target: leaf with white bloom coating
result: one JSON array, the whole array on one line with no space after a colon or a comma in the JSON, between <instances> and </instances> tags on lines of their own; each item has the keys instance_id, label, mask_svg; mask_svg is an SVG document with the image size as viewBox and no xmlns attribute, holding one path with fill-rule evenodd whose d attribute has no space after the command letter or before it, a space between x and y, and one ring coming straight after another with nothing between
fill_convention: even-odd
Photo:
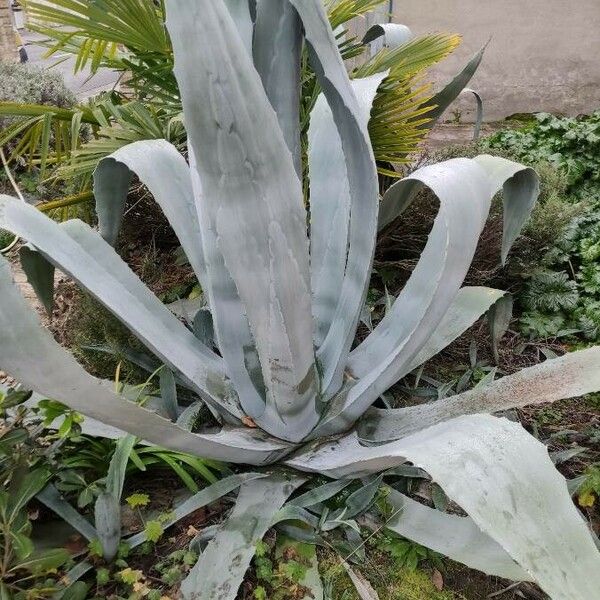
<instances>
[{"instance_id":1,"label":"leaf with white bloom coating","mask_svg":"<svg viewBox=\"0 0 600 600\"><path fill-rule=\"evenodd\" d=\"M164 529L166 529L197 510L214 502L220 498L233 491L245 483L266 477L266 475L261 473L250 473L233 474L201 490L173 509L169 515L168 519L162 523ZM125 540L131 549L145 542L147 538L146 533L143 531L130 537Z\"/></svg>"},{"instance_id":2,"label":"leaf with white bloom coating","mask_svg":"<svg viewBox=\"0 0 600 600\"><path fill-rule=\"evenodd\" d=\"M298 476L290 478L281 474L275 474L265 478L246 482L241 486L234 509L216 535L209 543L197 562L181 585L181 592L184 600L203 599L234 600L245 573L256 550L256 545L262 538L270 526L273 518L289 496L304 480Z\"/></svg>"},{"instance_id":3,"label":"leaf with white bloom coating","mask_svg":"<svg viewBox=\"0 0 600 600\"><path fill-rule=\"evenodd\" d=\"M43 256L73 278L93 295L120 320L146 345L162 360L177 369L213 402L235 413L235 407L211 392L208 387L224 387L224 367L221 359L199 341L148 289L104 240L88 226L78 220L59 225L32 207L7 196L0 196L0 222L4 228L18 232L21 237L30 241Z\"/></svg>"},{"instance_id":4,"label":"leaf with white bloom coating","mask_svg":"<svg viewBox=\"0 0 600 600\"><path fill-rule=\"evenodd\" d=\"M36 495L36 498L59 516L89 541L91 541L98 538L98 534L94 526L74 509L69 502L66 501L54 485L48 484L43 490Z\"/></svg>"},{"instance_id":5,"label":"leaf with white bloom coating","mask_svg":"<svg viewBox=\"0 0 600 600\"><path fill-rule=\"evenodd\" d=\"M470 390L457 395L434 402L412 407L385 410L372 408L359 428L361 439L372 442L382 442L398 439L435 424L466 414L491 413L534 404L548 403L567 398L577 397L600 390L600 346L571 353L552 359L497 380L483 387Z\"/></svg>"},{"instance_id":6,"label":"leaf with white bloom coating","mask_svg":"<svg viewBox=\"0 0 600 600\"><path fill-rule=\"evenodd\" d=\"M292 155L296 172L300 178L302 171L302 166L299 117L300 108L302 35L299 18L294 8L285 0L261 0L257 7L253 49L254 65L260 76L268 98L276 114L287 145Z\"/></svg>"},{"instance_id":7,"label":"leaf with white bloom coating","mask_svg":"<svg viewBox=\"0 0 600 600\"><path fill-rule=\"evenodd\" d=\"M114 226L110 223L115 217L112 207L116 201L115 194L120 193L124 195L120 202L124 204L130 186L123 186L113 190L108 182L124 178L121 172L128 172L130 177L135 174L148 189L161 208L174 231L202 287L206 286L206 277L201 235L194 199L189 168L184 158L174 146L165 140L143 140L126 145L99 162L94 173L94 188L100 231L110 230Z\"/></svg>"},{"instance_id":8,"label":"leaf with white bloom coating","mask_svg":"<svg viewBox=\"0 0 600 600\"><path fill-rule=\"evenodd\" d=\"M491 182L493 195L502 190L503 194L504 216L504 223L501 255L502 265L506 262L509 251L520 233L523 226L529 217L534 206L539 196L540 190L539 177L534 170L521 164L499 157L487 155L481 155L472 159L485 169Z\"/></svg>"},{"instance_id":9,"label":"leaf with white bloom coating","mask_svg":"<svg viewBox=\"0 0 600 600\"><path fill-rule=\"evenodd\" d=\"M442 512L423 505L391 488L387 488L386 501L394 511L394 516L385 522L385 527L398 534L470 567L491 575L519 581L528 581L532 578L519 567L500 545L482 532L472 519Z\"/></svg>"},{"instance_id":10,"label":"leaf with white bloom coating","mask_svg":"<svg viewBox=\"0 0 600 600\"><path fill-rule=\"evenodd\" d=\"M36 295L46 310L51 317L54 303L54 277L55 267L33 248L27 245L23 245L19 250L19 256L21 265L26 275L28 283L32 286Z\"/></svg>"},{"instance_id":11,"label":"leaf with white bloom coating","mask_svg":"<svg viewBox=\"0 0 600 600\"><path fill-rule=\"evenodd\" d=\"M412 190L415 182L422 187L428 186L440 200L440 208L425 248L409 280L385 317L362 343L350 353L347 370L353 379L348 384L348 392L338 402L334 402L318 430L321 435L345 431L387 389L410 371L411 363L439 324L458 291L472 261L481 229L482 214L487 214L491 201L489 182L483 169L469 159L455 159L419 169L409 177L395 184L391 189L402 190L403 186Z\"/></svg>"},{"instance_id":12,"label":"leaf with white bloom coating","mask_svg":"<svg viewBox=\"0 0 600 600\"><path fill-rule=\"evenodd\" d=\"M505 296L505 292L500 290L481 286L467 286L460 289L455 298L448 308L443 318L407 369L412 371L440 352L459 337L492 307Z\"/></svg>"},{"instance_id":13,"label":"leaf with white bloom coating","mask_svg":"<svg viewBox=\"0 0 600 600\"><path fill-rule=\"evenodd\" d=\"M252 54L253 28L254 28L250 10L249 0L224 0L225 3L236 26L239 35L249 55Z\"/></svg>"},{"instance_id":14,"label":"leaf with white bloom coating","mask_svg":"<svg viewBox=\"0 0 600 600\"><path fill-rule=\"evenodd\" d=\"M299 470L322 473L334 477L344 477L383 470L408 460L425 469L450 497L462 507L481 530L493 539L555 600L589 600L600 587L600 555L584 521L572 502L564 479L556 470L545 447L518 424L488 415L471 415L457 418L431 427L400 440L376 447L361 446L355 434L298 455L287 461L288 465Z\"/></svg>"},{"instance_id":15,"label":"leaf with white bloom coating","mask_svg":"<svg viewBox=\"0 0 600 600\"><path fill-rule=\"evenodd\" d=\"M351 204L346 271L333 322L317 355L323 370L322 387L324 397L329 398L341 388L347 354L351 347L367 293L374 251L378 206L378 183L375 161L368 134L368 115L364 115L353 90L321 0L289 0L297 11L304 27L311 65L323 90L341 138L350 186Z\"/></svg>"},{"instance_id":16,"label":"leaf with white bloom coating","mask_svg":"<svg viewBox=\"0 0 600 600\"><path fill-rule=\"evenodd\" d=\"M288 426L280 433L296 440L302 439L319 419L316 404L317 378L313 352L306 219L301 186L275 114L269 103L261 81L222 1L174 0L167 4L167 24L174 46L175 68L186 116L186 126L203 192L197 209L205 214L206 224L214 231L227 268L239 292L256 345L267 389L267 402L275 406L281 418Z\"/></svg>"},{"instance_id":17,"label":"leaf with white bloom coating","mask_svg":"<svg viewBox=\"0 0 600 600\"><path fill-rule=\"evenodd\" d=\"M253 429L229 429L213 435L205 434L194 434L147 410L115 394L110 383L100 381L84 371L71 355L64 350L40 324L35 315L14 286L8 262L3 257L0 261L0 288L2 299L0 306L0 328L4 340L0 347L0 368L10 373L26 388L37 390L46 397L63 402L73 409L99 421L120 428L126 427L129 432L156 445L217 460L250 464L263 464L271 462L289 451L289 446L283 442L265 439L264 435Z\"/></svg>"},{"instance_id":18,"label":"leaf with white bloom coating","mask_svg":"<svg viewBox=\"0 0 600 600\"><path fill-rule=\"evenodd\" d=\"M350 186L342 143L332 113L325 96L320 94L312 111L308 133L308 152L310 203L311 284L313 296L313 315L315 319L315 344L318 348L323 342L334 318L339 301L345 274L348 249L348 236L351 212L351 201ZM351 80L351 84L358 102L361 118L368 122L371 110L379 85L387 77L388 71L368 77Z\"/></svg>"}]
</instances>

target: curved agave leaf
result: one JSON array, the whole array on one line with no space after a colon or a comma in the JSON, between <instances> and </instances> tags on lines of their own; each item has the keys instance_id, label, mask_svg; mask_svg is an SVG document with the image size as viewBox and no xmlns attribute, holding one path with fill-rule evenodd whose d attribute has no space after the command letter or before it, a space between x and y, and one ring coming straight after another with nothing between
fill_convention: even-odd
<instances>
[{"instance_id":1,"label":"curved agave leaf","mask_svg":"<svg viewBox=\"0 0 600 600\"><path fill-rule=\"evenodd\" d=\"M459 74L432 98L423 104L422 108L431 107L431 111L427 112L427 116L430 120L421 126L424 128L431 128L448 108L456 99L468 84L477 70L480 64L487 45L475 54Z\"/></svg>"},{"instance_id":2,"label":"curved agave leaf","mask_svg":"<svg viewBox=\"0 0 600 600\"><path fill-rule=\"evenodd\" d=\"M190 146L189 153L192 182L197 203L198 213L203 233L202 240L206 257L207 279L205 290L209 300L209 304L213 307L211 315L217 338L217 343L227 363L228 373L234 384L242 407L249 416L255 419L260 426L274 435L284 436L282 430L284 426L275 407L271 404L267 407L265 399L265 385L260 361L244 309L235 284L225 264L224 258L217 242L217 233L211 225L207 211L202 210L202 186L197 170L193 151Z\"/></svg>"},{"instance_id":3,"label":"curved agave leaf","mask_svg":"<svg viewBox=\"0 0 600 600\"><path fill-rule=\"evenodd\" d=\"M300 16L304 28L311 64L326 97L342 141L350 187L351 201L348 256L342 289L332 324L323 343L319 349L317 356L323 370L322 387L325 398L329 398L341 387L346 358L352 344L367 291L374 252L378 204L378 183L375 162L365 121L352 88L321 0L289 0Z\"/></svg>"},{"instance_id":4,"label":"curved agave leaf","mask_svg":"<svg viewBox=\"0 0 600 600\"><path fill-rule=\"evenodd\" d=\"M308 155L310 188L311 256L311 284L313 296L313 315L315 319L315 343L318 348L323 342L334 318L339 301L344 278L348 248L348 236L351 202L350 187L342 143L332 113L325 96L321 93L312 111L308 135ZM373 102L379 86L389 72L385 71L372 76L350 81L359 105L361 119L368 123Z\"/></svg>"},{"instance_id":5,"label":"curved agave leaf","mask_svg":"<svg viewBox=\"0 0 600 600\"><path fill-rule=\"evenodd\" d=\"M562 356L522 370L516 373L497 380L483 387L473 389L452 397L423 405L399 409L371 409L360 429L360 438L375 442L382 442L400 438L440 422L449 420L461 415L480 413L491 413L534 404L548 403L567 398L576 397L600 390L600 347L595 347Z\"/></svg>"},{"instance_id":6,"label":"curved agave leaf","mask_svg":"<svg viewBox=\"0 0 600 600\"><path fill-rule=\"evenodd\" d=\"M389 23L372 25L367 31L362 40L363 44L377 42L371 45L376 52L382 47L395 48L411 40L414 36L410 28L403 24Z\"/></svg>"},{"instance_id":7,"label":"curved agave leaf","mask_svg":"<svg viewBox=\"0 0 600 600\"><path fill-rule=\"evenodd\" d=\"M207 400L214 404L222 406L234 416L238 408L221 392L220 396L214 392L215 385L225 390L223 363L221 359L205 346L155 297L106 242L86 225L79 221L73 221L62 227L32 207L7 196L0 196L0 221L4 228L18 232L21 237L29 240L44 257L67 273L91 293L119 319L162 360L182 373Z\"/></svg>"},{"instance_id":8,"label":"curved agave leaf","mask_svg":"<svg viewBox=\"0 0 600 600\"><path fill-rule=\"evenodd\" d=\"M370 335L349 355L348 371L355 380L348 384L349 390L332 409L319 427L320 434L344 431L383 393L399 379L409 372L411 363L439 324L458 291L471 263L481 230L482 214L487 214L491 200L488 181L483 170L475 163L467 159L456 159L423 168L392 186L401 193L404 186L411 194L415 193L415 181L422 188L428 186L440 200L440 208L426 246L409 280L387 314Z\"/></svg>"},{"instance_id":9,"label":"curved agave leaf","mask_svg":"<svg viewBox=\"0 0 600 600\"><path fill-rule=\"evenodd\" d=\"M442 512L423 505L391 488L387 488L386 500L397 514L385 523L385 527L398 534L442 554L471 568L476 569L490 575L516 580L528 581L532 578L517 565L501 546L481 531L472 519Z\"/></svg>"},{"instance_id":10,"label":"curved agave leaf","mask_svg":"<svg viewBox=\"0 0 600 600\"><path fill-rule=\"evenodd\" d=\"M480 155L473 159L486 170L491 182L493 195L503 190L504 224L501 257L503 265L505 263L510 249L520 233L523 226L529 217L539 196L540 188L538 175L534 170L512 161L503 158L486 155Z\"/></svg>"},{"instance_id":11,"label":"curved agave leaf","mask_svg":"<svg viewBox=\"0 0 600 600\"><path fill-rule=\"evenodd\" d=\"M334 477L346 477L371 472L377 472L408 460L425 469L450 497L462 507L481 530L493 539L555 600L584 600L593 596L600 585L600 555L584 521L572 502L563 477L556 471L545 447L516 423L486 415L469 415L436 425L398 441L375 447L361 446L356 435L351 435L334 442L329 441L320 448L302 453L287 461L288 465L299 470L322 473Z\"/></svg>"},{"instance_id":12,"label":"curved agave leaf","mask_svg":"<svg viewBox=\"0 0 600 600\"><path fill-rule=\"evenodd\" d=\"M64 350L41 325L13 284L9 263L4 259L0 259L0 290L2 298L0 305L0 329L3 334L3 342L0 346L0 368L8 372L21 382L25 388L37 390L45 396L63 402L75 411L121 429L125 423L130 433L159 446L227 462L242 462L248 464L265 464L273 461L290 451L289 446L281 441L269 440L253 429L236 429L224 430L217 434L194 434L147 410L113 393L110 385L91 376L80 367L71 355Z\"/></svg>"},{"instance_id":13,"label":"curved agave leaf","mask_svg":"<svg viewBox=\"0 0 600 600\"><path fill-rule=\"evenodd\" d=\"M248 326L235 286L224 266L215 243L206 242L208 266L205 261L202 236L195 202L190 169L184 159L174 146L163 140L147 140L127 145L99 163L94 175L95 187L101 190L107 189L104 179L112 180L124 168L136 174L151 192L172 226L213 308L218 333L219 347L228 367L228 374L238 391L243 408L249 415L256 418L264 412L265 401L257 392L247 371L247 365L258 364ZM113 202L114 198L96 193L97 206ZM126 195L128 190L122 187L121 192ZM105 214L108 210L100 210L99 215ZM99 217L101 231L103 218ZM208 237L212 242L212 233Z\"/></svg>"},{"instance_id":14,"label":"curved agave leaf","mask_svg":"<svg viewBox=\"0 0 600 600\"><path fill-rule=\"evenodd\" d=\"M123 210L116 210L116 206L124 207L130 185L115 185L114 182L129 181L134 173L148 189L161 208L178 238L187 258L204 289L206 280L206 269L202 246L202 241L194 199L189 168L184 158L173 145L164 140L143 140L126 145L99 162L94 173L94 192L100 232L111 231L109 242L116 240L116 236L111 233L119 230Z\"/></svg>"},{"instance_id":15,"label":"curved agave leaf","mask_svg":"<svg viewBox=\"0 0 600 600\"><path fill-rule=\"evenodd\" d=\"M475 120L473 137L473 141L478 141L480 136L482 124L483 124L483 100L480 94L476 91L470 88L464 88L461 93L461 95L466 94L472 94L475 100L476 104L476 115Z\"/></svg>"},{"instance_id":16,"label":"curved agave leaf","mask_svg":"<svg viewBox=\"0 0 600 600\"><path fill-rule=\"evenodd\" d=\"M33 248L27 245L23 245L19 251L19 256L21 265L26 275L28 283L32 286L36 295L46 310L51 317L54 303L54 276L55 270L54 266L50 263L38 252Z\"/></svg>"},{"instance_id":17,"label":"curved agave leaf","mask_svg":"<svg viewBox=\"0 0 600 600\"><path fill-rule=\"evenodd\" d=\"M234 600L245 573L256 550L256 545L262 538L271 525L274 516L289 496L304 480L298 477L289 478L285 475L276 474L262 479L245 482L241 487L234 509L222 528L210 542L181 586L181 592L184 599L204 598L217 598L221 600Z\"/></svg>"},{"instance_id":18,"label":"curved agave leaf","mask_svg":"<svg viewBox=\"0 0 600 600\"><path fill-rule=\"evenodd\" d=\"M479 286L467 286L460 289L455 298L448 308L442 319L437 327L423 346L408 368L410 372L440 352L464 333L483 315L505 297L505 291Z\"/></svg>"},{"instance_id":19,"label":"curved agave leaf","mask_svg":"<svg viewBox=\"0 0 600 600\"><path fill-rule=\"evenodd\" d=\"M197 201L202 223L214 231L227 268L239 292L256 345L267 389L267 398L288 425L282 433L297 441L305 436L318 420L316 405L317 379L313 353L306 220L301 186L275 114L267 99L262 83L236 31L235 26L222 0L175 0L167 5L167 24L174 46L175 70L182 96L190 145L193 150L203 194Z\"/></svg>"},{"instance_id":20,"label":"curved agave leaf","mask_svg":"<svg viewBox=\"0 0 600 600\"><path fill-rule=\"evenodd\" d=\"M298 16L295 10L288 2L280 0L261 0L257 6L256 22L253 49L254 65L262 80L265 91L276 114L287 145L293 157L296 172L301 178L302 168L299 118L300 110L302 30Z\"/></svg>"}]
</instances>

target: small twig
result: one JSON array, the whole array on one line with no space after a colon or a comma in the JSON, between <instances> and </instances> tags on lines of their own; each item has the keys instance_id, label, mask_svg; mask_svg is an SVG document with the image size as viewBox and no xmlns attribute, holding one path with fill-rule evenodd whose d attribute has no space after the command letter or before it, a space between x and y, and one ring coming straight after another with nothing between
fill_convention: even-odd
<instances>
[{"instance_id":1,"label":"small twig","mask_svg":"<svg viewBox=\"0 0 600 600\"><path fill-rule=\"evenodd\" d=\"M506 593L512 590L521 585L521 582L515 582L507 587L487 595L486 598L492 598L497 597Z\"/></svg>"}]
</instances>

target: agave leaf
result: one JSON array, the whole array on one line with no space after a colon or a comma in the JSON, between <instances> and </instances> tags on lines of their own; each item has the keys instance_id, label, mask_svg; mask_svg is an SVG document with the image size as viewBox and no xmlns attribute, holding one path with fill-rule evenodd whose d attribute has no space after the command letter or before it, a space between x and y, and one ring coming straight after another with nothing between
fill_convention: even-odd
<instances>
[{"instance_id":1,"label":"agave leaf","mask_svg":"<svg viewBox=\"0 0 600 600\"><path fill-rule=\"evenodd\" d=\"M480 136L482 124L483 124L483 100L480 94L476 91L470 88L464 88L461 93L461 95L468 94L472 94L475 99L476 105L476 116L475 120L473 137L473 141L478 141Z\"/></svg>"},{"instance_id":2,"label":"agave leaf","mask_svg":"<svg viewBox=\"0 0 600 600\"><path fill-rule=\"evenodd\" d=\"M184 158L173 145L163 140L143 140L126 145L99 162L94 173L94 191L100 232L119 230L123 210L119 212L114 206L124 207L130 184L117 185L113 182L128 181L134 173L148 189L164 213L178 238L187 257L203 288L206 283L206 274L200 229L194 199L189 168ZM109 238L103 235L110 243L116 239L116 234ZM114 223L117 214L119 219L118 223ZM115 196L120 193L120 200Z\"/></svg>"},{"instance_id":3,"label":"agave leaf","mask_svg":"<svg viewBox=\"0 0 600 600\"><path fill-rule=\"evenodd\" d=\"M219 598L219 600L234 600L245 573L255 552L257 542L261 540L271 524L273 517L296 487L302 484L304 480L298 477L288 478L284 475L275 474L263 479L248 481L241 486L235 507L222 528L210 542L198 561L181 585L181 592L184 599L205 598Z\"/></svg>"},{"instance_id":4,"label":"agave leaf","mask_svg":"<svg viewBox=\"0 0 600 600\"><path fill-rule=\"evenodd\" d=\"M35 496L36 498L59 516L88 540L91 541L98 538L98 534L94 526L74 509L71 504L64 499L54 485L49 484Z\"/></svg>"},{"instance_id":5,"label":"agave leaf","mask_svg":"<svg viewBox=\"0 0 600 600\"><path fill-rule=\"evenodd\" d=\"M363 414L375 400L398 380L410 371L410 365L437 327L456 295L472 261L481 229L482 212L487 214L491 200L488 181L483 170L475 163L466 159L456 159L422 168L392 186L401 195L404 186L413 193L415 180L422 187L428 186L440 200L440 208L426 246L409 280L389 311L373 331L349 356L348 369L353 379L348 385L348 393L341 396L341 403L334 405L318 429L321 434L343 431Z\"/></svg>"},{"instance_id":6,"label":"agave leaf","mask_svg":"<svg viewBox=\"0 0 600 600\"><path fill-rule=\"evenodd\" d=\"M254 26L250 11L249 0L224 0L226 5L235 24L239 35L249 55L252 55L252 50L253 32Z\"/></svg>"},{"instance_id":7,"label":"agave leaf","mask_svg":"<svg viewBox=\"0 0 600 600\"><path fill-rule=\"evenodd\" d=\"M347 253L351 202L350 185L342 143L332 112L325 97L321 93L312 111L308 135L308 151L310 195L311 241L311 284L313 296L313 312L315 320L315 345L320 346L326 337L336 312L344 279ZM369 77L352 80L351 84L358 102L361 120L368 122L377 89L389 72L385 71Z\"/></svg>"},{"instance_id":8,"label":"agave leaf","mask_svg":"<svg viewBox=\"0 0 600 600\"><path fill-rule=\"evenodd\" d=\"M127 464L128 464L130 455L137 440L136 436L128 435L118 441L112 458L111 459L106 479L106 491L120 501L124 484Z\"/></svg>"},{"instance_id":9,"label":"agave leaf","mask_svg":"<svg viewBox=\"0 0 600 600\"><path fill-rule=\"evenodd\" d=\"M94 510L94 515L97 534L102 547L103 556L105 560L110 561L116 556L121 537L121 519L120 502L114 495L108 492L102 492L96 500Z\"/></svg>"},{"instance_id":10,"label":"agave leaf","mask_svg":"<svg viewBox=\"0 0 600 600\"><path fill-rule=\"evenodd\" d=\"M366 295L369 281L374 250L378 203L378 183L374 158L368 134L366 119L362 116L359 104L352 88L321 0L290 0L297 11L303 24L311 64L331 109L341 139L345 157L351 197L351 216L348 239L349 245L346 272L333 323L318 353L318 357L323 369L322 387L325 398L331 397L341 386L346 358L354 338Z\"/></svg>"},{"instance_id":11,"label":"agave leaf","mask_svg":"<svg viewBox=\"0 0 600 600\"><path fill-rule=\"evenodd\" d=\"M460 394L431 403L407 408L386 410L371 409L365 422L361 425L360 436L367 440L381 442L399 438L432 425L464 414L491 413L529 405L556 401L562 399L576 397L600 390L600 347L594 347L552 359L497 380L484 387L467 391Z\"/></svg>"},{"instance_id":12,"label":"agave leaf","mask_svg":"<svg viewBox=\"0 0 600 600\"><path fill-rule=\"evenodd\" d=\"M267 389L268 401L289 425L281 432L299 441L313 427L319 417L314 402L317 386L312 337L306 220L301 186L275 114L268 100L261 81L222 1L175 0L167 5L167 24L174 45L175 71L182 97L188 134L203 192L198 204L202 226L214 231L227 268L239 292L256 345Z\"/></svg>"},{"instance_id":13,"label":"agave leaf","mask_svg":"<svg viewBox=\"0 0 600 600\"><path fill-rule=\"evenodd\" d=\"M509 251L520 233L523 226L529 217L534 206L539 196L540 189L538 175L534 170L512 161L503 158L486 155L480 155L473 159L486 170L491 181L493 194L503 190L504 220L503 237L501 254L502 264L506 262Z\"/></svg>"},{"instance_id":14,"label":"agave leaf","mask_svg":"<svg viewBox=\"0 0 600 600\"><path fill-rule=\"evenodd\" d=\"M433 97L422 105L422 108L431 107L431 111L427 112L427 116L430 120L422 126L425 128L431 128L448 108L456 99L468 84L480 65L484 53L487 45L475 54L459 74Z\"/></svg>"},{"instance_id":15,"label":"agave leaf","mask_svg":"<svg viewBox=\"0 0 600 600\"><path fill-rule=\"evenodd\" d=\"M423 505L391 488L387 488L386 502L394 509L394 516L384 524L386 528L465 565L491 575L509 579L529 581L531 577L517 565L501 546L481 531L472 519L442 512Z\"/></svg>"},{"instance_id":16,"label":"agave leaf","mask_svg":"<svg viewBox=\"0 0 600 600\"><path fill-rule=\"evenodd\" d=\"M98 299L162 360L180 371L201 393L205 393L214 402L219 402L215 395L206 390L210 381L222 385L224 369L221 359L197 340L145 286L105 241L86 225L75 220L66 225L59 225L32 207L4 195L0 199L0 220L4 228L20 232L20 236L29 240L44 257L70 275Z\"/></svg>"},{"instance_id":17,"label":"agave leaf","mask_svg":"<svg viewBox=\"0 0 600 600\"><path fill-rule=\"evenodd\" d=\"M395 48L402 45L411 40L414 36L410 28L403 24L389 23L372 25L367 31L362 40L363 44L378 42L371 45L376 52L382 47Z\"/></svg>"},{"instance_id":18,"label":"agave leaf","mask_svg":"<svg viewBox=\"0 0 600 600\"><path fill-rule=\"evenodd\" d=\"M490 309L488 317L492 341L492 347L495 361L497 365L499 361L498 349L500 341L507 331L513 314L513 298L511 294L507 294L497 300Z\"/></svg>"},{"instance_id":19,"label":"agave leaf","mask_svg":"<svg viewBox=\"0 0 600 600\"><path fill-rule=\"evenodd\" d=\"M46 397L59 400L78 412L114 427L121 428L126 425L130 433L159 446L221 461L262 464L272 461L289 450L288 444L268 439L254 429L239 429L224 430L217 434L194 434L115 394L109 383L101 381L87 374L41 325L32 311L13 284L9 263L3 257L0 261L0 288L2 299L0 306L0 329L3 333L3 342L0 346L0 367L21 382L25 388L37 390Z\"/></svg>"},{"instance_id":20,"label":"agave leaf","mask_svg":"<svg viewBox=\"0 0 600 600\"><path fill-rule=\"evenodd\" d=\"M107 161L100 161L94 172L94 196L96 200L96 211L98 218L100 235L112 246L116 243L125 207L127 197L133 176L131 171L124 165Z\"/></svg>"},{"instance_id":21,"label":"agave leaf","mask_svg":"<svg viewBox=\"0 0 600 600\"><path fill-rule=\"evenodd\" d=\"M362 513L371 506L378 491L384 476L381 474L368 483L365 482L364 485L354 492L346 499L345 506L344 519L350 519Z\"/></svg>"},{"instance_id":22,"label":"agave leaf","mask_svg":"<svg viewBox=\"0 0 600 600\"><path fill-rule=\"evenodd\" d=\"M339 480L326 483L310 490L294 498L288 502L288 504L302 508L307 508L313 506L331 498L348 486L352 482L349 480L347 481Z\"/></svg>"},{"instance_id":23,"label":"agave leaf","mask_svg":"<svg viewBox=\"0 0 600 600\"><path fill-rule=\"evenodd\" d=\"M266 474L254 473L242 473L229 476L201 490L186 500L178 506L174 508L168 519L162 523L163 528L166 529L199 509L212 503L246 483L266 477ZM143 531L126 539L127 544L131 548L137 547L147 539L146 532Z\"/></svg>"},{"instance_id":24,"label":"agave leaf","mask_svg":"<svg viewBox=\"0 0 600 600\"><path fill-rule=\"evenodd\" d=\"M36 295L46 310L51 317L54 303L54 275L55 267L33 248L27 245L23 245L19 251L19 256L21 265L29 283L33 288Z\"/></svg>"},{"instance_id":25,"label":"agave leaf","mask_svg":"<svg viewBox=\"0 0 600 600\"><path fill-rule=\"evenodd\" d=\"M491 308L495 306L505 295L504 291L481 286L467 286L460 289L452 303L448 308L443 318L408 368L412 371L440 352L460 336Z\"/></svg>"},{"instance_id":26,"label":"agave leaf","mask_svg":"<svg viewBox=\"0 0 600 600\"><path fill-rule=\"evenodd\" d=\"M292 155L296 172L300 178L302 170L299 117L300 109L302 30L296 10L286 1L282 0L261 0L257 7L253 52L255 66L262 80L265 91L276 114L287 145Z\"/></svg>"},{"instance_id":27,"label":"agave leaf","mask_svg":"<svg viewBox=\"0 0 600 600\"><path fill-rule=\"evenodd\" d=\"M198 212L203 234L202 238L207 266L207 280L205 289L212 309L211 316L217 339L217 343L227 363L229 376L232 380L237 391L241 406L248 415L256 420L259 425L274 435L282 434L282 423L276 410L267 410L265 399L265 386L260 361L244 309L235 284L225 264L223 255L218 245L216 232L211 224L207 212L201 209L203 193L201 182L196 168L193 150L189 147L189 153L192 183L198 204Z\"/></svg>"},{"instance_id":28,"label":"agave leaf","mask_svg":"<svg viewBox=\"0 0 600 600\"><path fill-rule=\"evenodd\" d=\"M176 384L173 372L168 367L164 366L161 370L159 376L159 382L162 401L168 417L171 421L176 421L179 415Z\"/></svg>"},{"instance_id":29,"label":"agave leaf","mask_svg":"<svg viewBox=\"0 0 600 600\"><path fill-rule=\"evenodd\" d=\"M555 469L545 447L516 423L488 415L468 415L438 424L398 441L375 447L362 446L354 433L335 442L328 441L322 448L299 454L286 463L293 468L338 477L354 476L365 472L377 472L408 460L428 471L449 497L464 509L481 530L501 545L512 558L553 598L559 600L584 600L594 595L600 584L600 555L584 521L572 502L563 477Z\"/></svg>"}]
</instances>

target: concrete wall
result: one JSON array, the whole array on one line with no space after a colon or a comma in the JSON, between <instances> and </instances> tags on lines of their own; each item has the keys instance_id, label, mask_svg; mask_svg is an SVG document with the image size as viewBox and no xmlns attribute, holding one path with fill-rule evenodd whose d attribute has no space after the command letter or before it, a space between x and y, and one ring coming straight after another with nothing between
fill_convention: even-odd
<instances>
[{"instance_id":1,"label":"concrete wall","mask_svg":"<svg viewBox=\"0 0 600 600\"><path fill-rule=\"evenodd\" d=\"M394 22L407 24L417 34L439 31L448 31L462 34L464 39L462 47L434 71L438 83L449 80L488 39L492 38L478 73L470 85L482 94L485 102L486 120L497 120L516 113L544 111L576 115L600 108L600 0L394 0ZM469 120L472 116L471 106L466 97L459 104L463 120Z\"/></svg>"}]
</instances>

